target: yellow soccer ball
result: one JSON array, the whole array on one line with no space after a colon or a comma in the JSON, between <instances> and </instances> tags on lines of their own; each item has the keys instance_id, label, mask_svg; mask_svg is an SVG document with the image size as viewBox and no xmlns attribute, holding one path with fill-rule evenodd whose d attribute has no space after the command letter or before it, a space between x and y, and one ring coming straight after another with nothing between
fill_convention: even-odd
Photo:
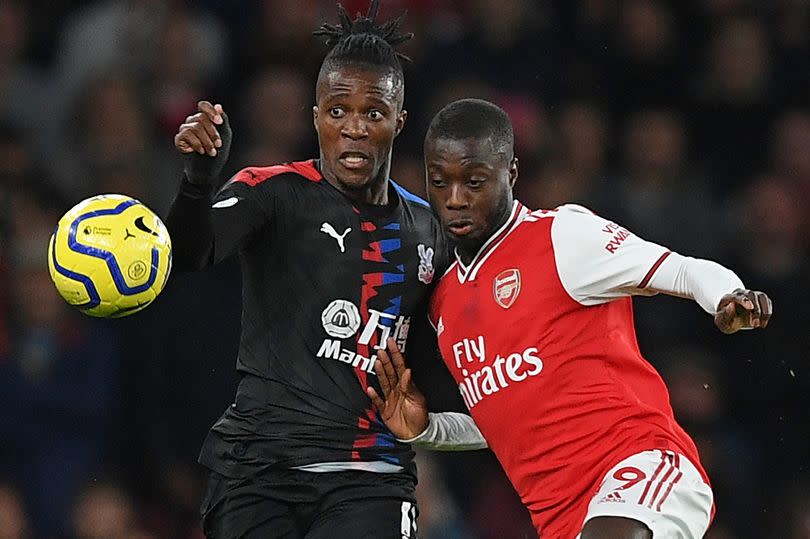
<instances>
[{"instance_id":1,"label":"yellow soccer ball","mask_svg":"<svg viewBox=\"0 0 810 539\"><path fill-rule=\"evenodd\" d=\"M99 317L120 317L130 315L148 306L164 288L171 270L171 241L167 229L157 215L139 201L125 195L107 194L88 198L70 209L59 221L49 243L48 263L51 277L65 301L88 315Z\"/></svg>"}]
</instances>

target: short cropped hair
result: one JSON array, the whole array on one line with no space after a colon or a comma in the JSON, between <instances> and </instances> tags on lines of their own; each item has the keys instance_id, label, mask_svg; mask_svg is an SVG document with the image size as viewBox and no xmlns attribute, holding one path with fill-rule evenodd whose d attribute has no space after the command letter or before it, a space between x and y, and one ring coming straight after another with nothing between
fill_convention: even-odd
<instances>
[{"instance_id":1,"label":"short cropped hair","mask_svg":"<svg viewBox=\"0 0 810 539\"><path fill-rule=\"evenodd\" d=\"M503 152L511 159L514 153L514 134L511 120L504 110L491 102L479 99L462 99L453 102L444 107L435 115L431 122L426 135L425 142L441 138L458 139L477 138L482 139L491 138L496 151Z\"/></svg>"}]
</instances>

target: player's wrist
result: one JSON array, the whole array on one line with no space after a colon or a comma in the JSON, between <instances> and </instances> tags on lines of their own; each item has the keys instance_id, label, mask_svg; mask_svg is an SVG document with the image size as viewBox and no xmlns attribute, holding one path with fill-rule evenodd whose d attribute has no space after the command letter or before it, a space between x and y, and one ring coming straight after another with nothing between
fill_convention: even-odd
<instances>
[{"instance_id":1,"label":"player's wrist","mask_svg":"<svg viewBox=\"0 0 810 539\"><path fill-rule=\"evenodd\" d=\"M190 179L187 173L184 172L180 187L181 194L189 198L196 199L210 198L214 190L212 185L205 183L198 183Z\"/></svg>"},{"instance_id":2,"label":"player's wrist","mask_svg":"<svg viewBox=\"0 0 810 539\"><path fill-rule=\"evenodd\" d=\"M215 156L204 155L200 155L195 152L183 155L183 169L188 181L196 185L205 186L214 186L220 184L220 177L229 157L232 138L232 132L226 115L223 112L223 123L219 129L222 143L220 148L218 148Z\"/></svg>"},{"instance_id":3,"label":"player's wrist","mask_svg":"<svg viewBox=\"0 0 810 539\"><path fill-rule=\"evenodd\" d=\"M211 186L217 183L222 169L225 163L220 164L215 162L216 158L204 157L193 155L184 159L188 160L184 168L184 175L189 183L203 187ZM200 159L209 159L213 162L207 163L199 163ZM190 160L198 160L198 162L194 162Z\"/></svg>"},{"instance_id":4,"label":"player's wrist","mask_svg":"<svg viewBox=\"0 0 810 539\"><path fill-rule=\"evenodd\" d=\"M420 430L418 434L409 438L405 438L403 439L397 438L398 441L404 443L416 443L420 441L425 439L430 438L431 432L431 428L434 423L432 422L430 416L434 414L428 414L428 417L425 423L424 428Z\"/></svg>"}]
</instances>

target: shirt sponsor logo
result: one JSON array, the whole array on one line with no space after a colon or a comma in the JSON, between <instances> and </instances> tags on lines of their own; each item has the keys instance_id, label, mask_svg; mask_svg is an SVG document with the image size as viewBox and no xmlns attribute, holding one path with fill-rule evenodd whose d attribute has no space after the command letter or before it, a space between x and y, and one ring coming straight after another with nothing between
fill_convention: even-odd
<instances>
[{"instance_id":1,"label":"shirt sponsor logo","mask_svg":"<svg viewBox=\"0 0 810 539\"><path fill-rule=\"evenodd\" d=\"M627 238L631 236L631 233L626 229L615 223L610 222L600 230L612 237L604 247L610 254L614 254Z\"/></svg>"},{"instance_id":2,"label":"shirt sponsor logo","mask_svg":"<svg viewBox=\"0 0 810 539\"><path fill-rule=\"evenodd\" d=\"M419 258L418 275L418 280L425 284L429 284L432 282L435 272L433 264L434 249L431 247L427 247L423 244L418 244L417 249Z\"/></svg>"},{"instance_id":3,"label":"shirt sponsor logo","mask_svg":"<svg viewBox=\"0 0 810 539\"><path fill-rule=\"evenodd\" d=\"M479 335L476 339L464 339L452 345L452 349L455 363L461 374L462 380L458 387L466 406L471 409L485 398L507 388L514 383L521 382L538 375L542 372L544 366L537 347L530 347L521 352L512 353L504 356L497 354L494 360L480 368L480 364L487 362L487 358L484 337Z\"/></svg>"},{"instance_id":4,"label":"shirt sponsor logo","mask_svg":"<svg viewBox=\"0 0 810 539\"><path fill-rule=\"evenodd\" d=\"M368 308L367 321L364 326L359 309L349 300L338 299L329 303L322 313L321 319L324 330L331 338L324 339L316 355L320 358L329 358L349 364L370 374L375 374L374 367L377 357L376 353L368 357L358 353L351 349L345 347L341 340L357 336L356 345L369 346L374 338L376 344L372 347L373 351L384 349L388 338L393 338L402 352L405 350L410 326L410 317L398 316Z\"/></svg>"},{"instance_id":5,"label":"shirt sponsor logo","mask_svg":"<svg viewBox=\"0 0 810 539\"><path fill-rule=\"evenodd\" d=\"M521 287L521 277L519 269L512 268L503 271L494 278L493 283L493 292L496 303L503 308L507 309L513 305L519 295Z\"/></svg>"},{"instance_id":6,"label":"shirt sponsor logo","mask_svg":"<svg viewBox=\"0 0 810 539\"><path fill-rule=\"evenodd\" d=\"M340 338L346 338L355 334L359 328L361 323L360 313L355 305L351 301L339 299L331 302L324 310L321 317L323 327L327 334L333 337Z\"/></svg>"}]
</instances>

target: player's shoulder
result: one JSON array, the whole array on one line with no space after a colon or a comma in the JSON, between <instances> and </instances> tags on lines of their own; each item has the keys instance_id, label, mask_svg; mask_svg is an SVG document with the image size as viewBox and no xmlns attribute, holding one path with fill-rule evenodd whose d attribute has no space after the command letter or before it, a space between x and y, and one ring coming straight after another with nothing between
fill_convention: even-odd
<instances>
[{"instance_id":1,"label":"player's shoulder","mask_svg":"<svg viewBox=\"0 0 810 539\"><path fill-rule=\"evenodd\" d=\"M541 219L576 218L584 216L596 217L596 213L584 206L572 203L569 203L558 206L553 209L540 209L531 211L527 214L528 220L532 220L536 221Z\"/></svg>"},{"instance_id":2,"label":"player's shoulder","mask_svg":"<svg viewBox=\"0 0 810 539\"><path fill-rule=\"evenodd\" d=\"M553 222L553 227L557 229L562 228L573 228L577 229L586 228L590 225L597 225L605 221L605 220L592 210L582 205L570 203L558 206L552 210L539 210L531 214L539 218L550 218Z\"/></svg>"},{"instance_id":3,"label":"player's shoulder","mask_svg":"<svg viewBox=\"0 0 810 539\"><path fill-rule=\"evenodd\" d=\"M433 214L428 201L409 191L401 185L393 180L390 180L390 182L400 197L403 203L413 211L418 214L428 214L432 216Z\"/></svg>"},{"instance_id":4,"label":"player's shoulder","mask_svg":"<svg viewBox=\"0 0 810 539\"><path fill-rule=\"evenodd\" d=\"M538 209L532 210L520 204L520 213L517 217L521 224L534 223L543 223L547 224L558 219L566 220L572 216L575 220L578 216L595 216L596 214L586 207L576 204L564 204L551 209Z\"/></svg>"},{"instance_id":5,"label":"player's shoulder","mask_svg":"<svg viewBox=\"0 0 810 539\"><path fill-rule=\"evenodd\" d=\"M520 241L530 241L537 246L537 242L544 243L549 240L552 247L558 246L561 242L579 242L593 235L598 231L604 228L608 222L587 207L577 204L564 204L551 209L540 209L526 212L522 217L520 237Z\"/></svg>"},{"instance_id":6,"label":"player's shoulder","mask_svg":"<svg viewBox=\"0 0 810 539\"><path fill-rule=\"evenodd\" d=\"M585 206L573 203L569 203L558 206L553 211L560 215L585 215L594 216L597 214L595 212Z\"/></svg>"},{"instance_id":7,"label":"player's shoulder","mask_svg":"<svg viewBox=\"0 0 810 539\"><path fill-rule=\"evenodd\" d=\"M243 184L249 187L255 187L266 184L272 179L272 183L289 182L319 183L323 178L313 160L291 162L267 166L251 166L243 168L234 175L229 182L233 184Z\"/></svg>"},{"instance_id":8,"label":"player's shoulder","mask_svg":"<svg viewBox=\"0 0 810 539\"><path fill-rule=\"evenodd\" d=\"M392 180L389 181L398 195L405 212L410 214L413 220L414 226L437 241L436 250L446 250L446 238L438 218L431 208L429 202L417 195L409 191L399 184ZM439 266L443 268L444 264Z\"/></svg>"},{"instance_id":9,"label":"player's shoulder","mask_svg":"<svg viewBox=\"0 0 810 539\"><path fill-rule=\"evenodd\" d=\"M430 311L433 312L437 311L448 297L459 297L455 287L459 287L460 282L456 275L459 270L459 264L454 255L448 266L442 275L438 276L438 280L433 290L430 301Z\"/></svg>"}]
</instances>

